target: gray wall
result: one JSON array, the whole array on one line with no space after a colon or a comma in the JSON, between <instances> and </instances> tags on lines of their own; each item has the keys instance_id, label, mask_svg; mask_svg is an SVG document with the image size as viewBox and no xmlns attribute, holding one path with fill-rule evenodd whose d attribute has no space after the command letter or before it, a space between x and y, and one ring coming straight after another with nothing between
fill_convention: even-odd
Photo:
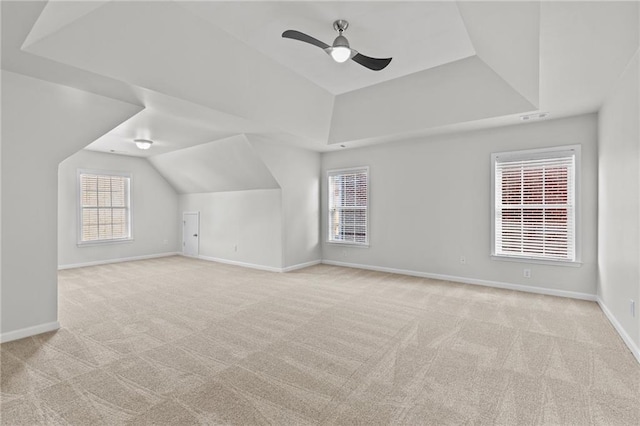
<instances>
[{"instance_id":1,"label":"gray wall","mask_svg":"<svg viewBox=\"0 0 640 426\"><path fill-rule=\"evenodd\" d=\"M168 180L179 193L179 214L174 226L178 233L182 251L182 214L186 211L196 211L200 213L199 252L200 257L243 265L278 270L282 269L283 249L283 227L282 192L279 184L245 135L241 134L204 144L151 157L150 162L156 170Z\"/></svg>"},{"instance_id":2,"label":"gray wall","mask_svg":"<svg viewBox=\"0 0 640 426\"><path fill-rule=\"evenodd\" d=\"M200 256L215 260L274 270L281 270L321 260L319 233L319 188L320 154L252 135L233 137L236 148L239 144L247 155L233 157L248 161L249 169L240 172L245 178L252 177L251 185L236 178L229 179L229 174L214 168L216 173L201 174L198 186L213 188L226 187L230 189L199 193L180 194L180 211L200 211ZM208 146L209 153L193 148L161 156L180 157L184 164L197 164L204 161L205 166L210 167L209 158L223 157L222 144L213 143ZM171 169L174 175L182 175L184 169L171 162L159 170ZM157 167L160 162L155 157L151 162ZM235 190L239 186L250 186L244 190ZM253 189L249 187L264 185L263 189Z\"/></svg>"},{"instance_id":3,"label":"gray wall","mask_svg":"<svg viewBox=\"0 0 640 426\"><path fill-rule=\"evenodd\" d=\"M633 59L605 102L599 114L599 216L598 261L599 265L598 284L598 295L604 305L635 344L637 355L640 344L640 131L640 101L639 88L640 70L638 52ZM631 316L629 305L631 299L636 301L636 318Z\"/></svg>"},{"instance_id":4,"label":"gray wall","mask_svg":"<svg viewBox=\"0 0 640 426\"><path fill-rule=\"evenodd\" d=\"M179 251L179 235L176 226L178 215L178 195L164 178L143 158L118 155L82 150L63 161L59 166L58 175L58 266L63 267L130 258L148 256ZM108 171L118 171L131 173L132 180L131 193L132 219L132 231L133 241L128 242L77 246L78 213L77 169L86 169Z\"/></svg>"},{"instance_id":5,"label":"gray wall","mask_svg":"<svg viewBox=\"0 0 640 426\"><path fill-rule=\"evenodd\" d=\"M281 189L262 189L258 190L235 191L199 194L183 194L179 195L180 221L181 225L182 212L198 211L200 214L199 255L209 259L279 270L282 265L282 236ZM180 238L182 238L182 226L180 226Z\"/></svg>"},{"instance_id":6,"label":"gray wall","mask_svg":"<svg viewBox=\"0 0 640 426\"><path fill-rule=\"evenodd\" d=\"M249 140L255 149L278 182L282 190L283 250L283 268L293 267L311 262L319 262L321 258L321 251L319 229L320 202L319 193L320 153L277 143L253 136L249 136Z\"/></svg>"},{"instance_id":7,"label":"gray wall","mask_svg":"<svg viewBox=\"0 0 640 426\"><path fill-rule=\"evenodd\" d=\"M8 340L48 331L57 327L57 169L61 161L139 111L140 107L54 84L8 72L2 70L2 205L1 324L2 340Z\"/></svg>"},{"instance_id":8,"label":"gray wall","mask_svg":"<svg viewBox=\"0 0 640 426\"><path fill-rule=\"evenodd\" d=\"M323 242L323 260L447 276L453 279L466 278L478 281L513 284L594 295L596 291L596 264L597 156L596 152L597 116L593 114L582 116L429 138L326 153L322 158L321 238ZM490 207L491 153L496 152L547 147L572 144L582 144L581 226L578 231L581 237L582 267L572 267L490 260L491 228ZM326 170L356 166L370 166L370 248L362 248L326 243L327 219ZM531 278L523 278L523 268L531 268ZM466 256L466 264L460 264L460 256Z\"/></svg>"}]
</instances>

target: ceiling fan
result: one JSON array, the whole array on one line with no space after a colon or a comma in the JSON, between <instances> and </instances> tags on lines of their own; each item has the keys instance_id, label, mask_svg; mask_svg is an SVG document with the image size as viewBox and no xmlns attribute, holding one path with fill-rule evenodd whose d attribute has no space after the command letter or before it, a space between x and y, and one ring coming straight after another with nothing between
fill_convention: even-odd
<instances>
[{"instance_id":1,"label":"ceiling fan","mask_svg":"<svg viewBox=\"0 0 640 426\"><path fill-rule=\"evenodd\" d=\"M365 67L375 71L379 71L383 69L391 62L392 58L374 58L363 55L350 48L349 42L342 33L348 28L349 22L340 18L333 23L333 27L339 34L334 41L332 46L301 32L294 30L287 30L282 33L282 37L297 40L311 44L321 48L337 62L342 63L350 59Z\"/></svg>"}]
</instances>

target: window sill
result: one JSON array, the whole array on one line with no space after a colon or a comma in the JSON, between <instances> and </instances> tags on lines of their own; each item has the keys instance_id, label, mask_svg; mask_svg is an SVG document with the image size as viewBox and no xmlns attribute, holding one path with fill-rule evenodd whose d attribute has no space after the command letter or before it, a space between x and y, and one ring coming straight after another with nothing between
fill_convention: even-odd
<instances>
[{"instance_id":1,"label":"window sill","mask_svg":"<svg viewBox=\"0 0 640 426\"><path fill-rule=\"evenodd\" d=\"M345 246L357 248L361 248L368 249L370 244L366 243L354 243L350 242L330 241L325 241L326 244L334 245L339 246Z\"/></svg>"},{"instance_id":2,"label":"window sill","mask_svg":"<svg viewBox=\"0 0 640 426\"><path fill-rule=\"evenodd\" d=\"M82 242L78 242L76 243L77 247L87 247L96 246L109 245L122 244L133 243L135 239L131 238L127 238L129 239L110 240L96 241Z\"/></svg>"},{"instance_id":3,"label":"window sill","mask_svg":"<svg viewBox=\"0 0 640 426\"><path fill-rule=\"evenodd\" d=\"M515 257L495 255L491 254L491 259L495 261L502 261L524 263L540 264L545 265L554 266L573 267L577 268L582 266L582 262L578 261L573 261L552 260L531 258L521 257Z\"/></svg>"}]
</instances>

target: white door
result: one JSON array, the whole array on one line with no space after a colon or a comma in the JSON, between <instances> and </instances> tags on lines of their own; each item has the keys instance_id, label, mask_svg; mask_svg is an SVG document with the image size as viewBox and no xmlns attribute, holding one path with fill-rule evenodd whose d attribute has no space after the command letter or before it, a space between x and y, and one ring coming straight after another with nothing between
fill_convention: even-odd
<instances>
[{"instance_id":1,"label":"white door","mask_svg":"<svg viewBox=\"0 0 640 426\"><path fill-rule=\"evenodd\" d=\"M199 212L183 212L183 254L186 256L192 256L197 257L199 253Z\"/></svg>"}]
</instances>

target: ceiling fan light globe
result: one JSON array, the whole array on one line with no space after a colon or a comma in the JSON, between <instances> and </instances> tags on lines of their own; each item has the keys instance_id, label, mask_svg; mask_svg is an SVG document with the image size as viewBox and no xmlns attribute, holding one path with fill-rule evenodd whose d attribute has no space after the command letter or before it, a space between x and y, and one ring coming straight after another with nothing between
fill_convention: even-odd
<instances>
[{"instance_id":1,"label":"ceiling fan light globe","mask_svg":"<svg viewBox=\"0 0 640 426\"><path fill-rule=\"evenodd\" d=\"M134 141L137 147L142 150L146 150L150 148L153 142L149 140L141 139L136 139Z\"/></svg>"},{"instance_id":2,"label":"ceiling fan light globe","mask_svg":"<svg viewBox=\"0 0 640 426\"><path fill-rule=\"evenodd\" d=\"M343 63L350 59L351 55L351 49L347 47L337 46L339 47L333 47L330 52L330 54L334 61L338 63Z\"/></svg>"}]
</instances>

